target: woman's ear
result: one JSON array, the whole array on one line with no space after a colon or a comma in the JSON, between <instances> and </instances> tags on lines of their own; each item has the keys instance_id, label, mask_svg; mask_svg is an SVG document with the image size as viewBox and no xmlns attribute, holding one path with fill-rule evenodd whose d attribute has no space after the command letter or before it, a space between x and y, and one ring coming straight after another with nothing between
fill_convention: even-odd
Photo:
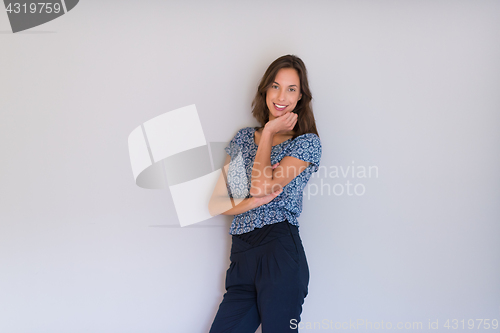
<instances>
[{"instance_id":1,"label":"woman's ear","mask_svg":"<svg viewBox=\"0 0 500 333\"><path fill-rule=\"evenodd\" d=\"M301 93L298 100L300 100L302 96L302 95Z\"/></svg>"}]
</instances>

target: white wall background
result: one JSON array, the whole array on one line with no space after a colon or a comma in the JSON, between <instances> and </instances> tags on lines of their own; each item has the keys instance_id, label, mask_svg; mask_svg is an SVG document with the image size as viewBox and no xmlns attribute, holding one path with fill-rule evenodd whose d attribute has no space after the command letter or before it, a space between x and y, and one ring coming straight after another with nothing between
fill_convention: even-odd
<instances>
[{"instance_id":1,"label":"white wall background","mask_svg":"<svg viewBox=\"0 0 500 333\"><path fill-rule=\"evenodd\" d=\"M126 139L134 128L159 114L196 103L207 141L229 141L239 128L258 124L250 115L250 104L260 77L274 58L290 53L300 56L308 67L318 128L323 146L322 165L328 168L377 166L379 177L364 178L327 175L311 180L311 186L324 184L322 193L305 200L300 229L310 266L310 291L304 305L303 322L346 322L359 319L388 323L422 322L425 331L429 321L439 321L439 332L447 319L478 319L500 319L500 152L500 1L178 1L83 1L63 17L25 32L11 34L6 12L0 10L0 332L207 332L222 297L230 243L228 229L231 217L221 216L188 228L180 228L168 190L145 190L134 185ZM327 194L327 186L345 186L346 182L364 185L365 195ZM357 331L374 331L361 325Z\"/></svg>"}]
</instances>

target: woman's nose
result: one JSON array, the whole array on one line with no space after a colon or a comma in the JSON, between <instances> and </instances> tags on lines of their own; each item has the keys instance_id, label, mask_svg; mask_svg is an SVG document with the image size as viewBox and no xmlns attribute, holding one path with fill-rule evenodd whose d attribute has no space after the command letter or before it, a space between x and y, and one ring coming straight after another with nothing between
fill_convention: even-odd
<instances>
[{"instance_id":1,"label":"woman's nose","mask_svg":"<svg viewBox=\"0 0 500 333\"><path fill-rule=\"evenodd\" d=\"M284 100L285 98L285 92L284 90L280 90L278 97L279 100Z\"/></svg>"}]
</instances>

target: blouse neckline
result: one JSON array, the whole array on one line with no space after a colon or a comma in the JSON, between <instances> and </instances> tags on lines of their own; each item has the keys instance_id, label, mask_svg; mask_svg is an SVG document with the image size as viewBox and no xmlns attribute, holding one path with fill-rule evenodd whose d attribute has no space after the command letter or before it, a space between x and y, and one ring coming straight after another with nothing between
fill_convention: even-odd
<instances>
[{"instance_id":1,"label":"blouse neckline","mask_svg":"<svg viewBox=\"0 0 500 333\"><path fill-rule=\"evenodd\" d=\"M253 127L252 126L253 131L251 136L252 138L252 140L251 140L254 146L258 147L258 146L255 142L255 135L256 129ZM292 139L291 137L290 139L288 139L271 147L272 148L280 145Z\"/></svg>"}]
</instances>

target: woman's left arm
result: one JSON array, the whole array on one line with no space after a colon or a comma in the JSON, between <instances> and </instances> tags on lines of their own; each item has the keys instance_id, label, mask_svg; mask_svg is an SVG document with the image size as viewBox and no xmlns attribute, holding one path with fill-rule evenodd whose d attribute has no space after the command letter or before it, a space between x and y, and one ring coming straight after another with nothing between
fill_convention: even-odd
<instances>
[{"instance_id":1,"label":"woman's left arm","mask_svg":"<svg viewBox=\"0 0 500 333\"><path fill-rule=\"evenodd\" d=\"M251 186L250 193L253 197L261 197L269 194L285 186L306 168L310 163L291 156L284 157L279 163L278 167L272 169L270 157L273 139L275 133L272 127L267 128L267 123L261 135L252 170Z\"/></svg>"}]
</instances>

